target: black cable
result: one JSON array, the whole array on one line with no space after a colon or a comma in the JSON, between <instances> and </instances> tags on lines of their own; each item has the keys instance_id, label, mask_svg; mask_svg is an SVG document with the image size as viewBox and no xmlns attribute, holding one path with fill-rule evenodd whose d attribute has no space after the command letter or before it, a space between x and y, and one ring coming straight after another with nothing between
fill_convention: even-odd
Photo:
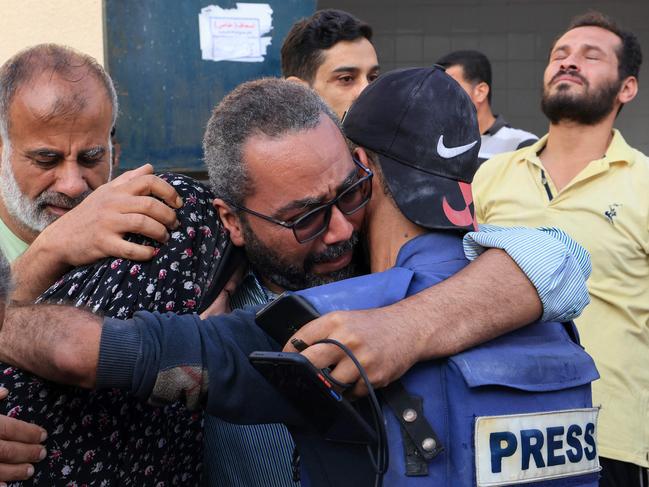
<instances>
[{"instance_id":1,"label":"black cable","mask_svg":"<svg viewBox=\"0 0 649 487\"><path fill-rule=\"evenodd\" d=\"M350 358L357 368L362 379L368 390L368 395L375 428L377 432L376 453L373 454L368 444L368 453L372 464L376 472L375 483L375 487L381 487L383 476L387 470L389 462L389 452L387 442L387 434L385 428L385 422L381 406L376 395L373 387L363 367L350 349L345 345L334 339L327 338L316 342L313 344L332 344L338 347Z\"/></svg>"},{"instance_id":2,"label":"black cable","mask_svg":"<svg viewBox=\"0 0 649 487\"><path fill-rule=\"evenodd\" d=\"M328 367L325 368L320 370L325 378L338 387L343 390L346 390L352 387L354 384L349 383L345 383L338 380L331 376L331 369Z\"/></svg>"}]
</instances>

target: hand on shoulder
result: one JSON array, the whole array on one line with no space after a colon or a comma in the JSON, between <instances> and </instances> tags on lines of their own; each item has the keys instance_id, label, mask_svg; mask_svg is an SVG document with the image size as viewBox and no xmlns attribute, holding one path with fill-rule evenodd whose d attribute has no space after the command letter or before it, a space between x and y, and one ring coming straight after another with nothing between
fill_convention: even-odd
<instances>
[{"instance_id":1,"label":"hand on shoulder","mask_svg":"<svg viewBox=\"0 0 649 487\"><path fill-rule=\"evenodd\" d=\"M169 239L168 231L175 228L178 223L174 209L182 206L182 200L172 186L153 174L153 168L150 163L123 174L92 192L82 203L61 217L44 230L34 243L45 247L55 256L69 266L77 266L87 264L108 256L119 257L134 260L147 260L154 256L154 247L128 242L122 238L128 233L141 234L163 243Z\"/></svg>"}]
</instances>

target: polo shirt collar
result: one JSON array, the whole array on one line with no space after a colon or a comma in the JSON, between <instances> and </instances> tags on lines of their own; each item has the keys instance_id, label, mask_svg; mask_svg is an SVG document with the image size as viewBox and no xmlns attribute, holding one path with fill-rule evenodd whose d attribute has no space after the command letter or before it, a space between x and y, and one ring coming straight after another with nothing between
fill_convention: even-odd
<instances>
[{"instance_id":1,"label":"polo shirt collar","mask_svg":"<svg viewBox=\"0 0 649 487\"><path fill-rule=\"evenodd\" d=\"M635 156L634 152L617 129L613 129L613 137L604 157L599 160L608 165L615 162L621 162L633 165L635 161ZM547 143L548 134L546 134L532 145L520 151L518 162L529 162L541 168L544 168L538 155Z\"/></svg>"},{"instance_id":2,"label":"polo shirt collar","mask_svg":"<svg viewBox=\"0 0 649 487\"><path fill-rule=\"evenodd\" d=\"M635 154L631 147L626 142L618 129L614 129L614 135L605 155L604 160L609 163L618 162L625 162L630 165L635 164Z\"/></svg>"},{"instance_id":3,"label":"polo shirt collar","mask_svg":"<svg viewBox=\"0 0 649 487\"><path fill-rule=\"evenodd\" d=\"M483 134L484 135L495 135L500 129L504 127L508 127L509 125L502 115L496 115L496 118L494 122Z\"/></svg>"}]
</instances>

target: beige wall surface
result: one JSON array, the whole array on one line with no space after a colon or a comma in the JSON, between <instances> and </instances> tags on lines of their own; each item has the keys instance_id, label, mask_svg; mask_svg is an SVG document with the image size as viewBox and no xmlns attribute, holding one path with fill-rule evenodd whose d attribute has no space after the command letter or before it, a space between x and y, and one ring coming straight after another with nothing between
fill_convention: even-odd
<instances>
[{"instance_id":1,"label":"beige wall surface","mask_svg":"<svg viewBox=\"0 0 649 487\"><path fill-rule=\"evenodd\" d=\"M103 0L0 0L0 65L22 48L45 42L52 42L71 46L96 58L100 63L104 64Z\"/></svg>"}]
</instances>

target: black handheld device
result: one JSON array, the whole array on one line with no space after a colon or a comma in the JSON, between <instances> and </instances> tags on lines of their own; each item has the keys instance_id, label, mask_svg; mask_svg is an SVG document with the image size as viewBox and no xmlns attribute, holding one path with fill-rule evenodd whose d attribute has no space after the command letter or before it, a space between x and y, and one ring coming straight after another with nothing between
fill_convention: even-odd
<instances>
[{"instance_id":1,"label":"black handheld device","mask_svg":"<svg viewBox=\"0 0 649 487\"><path fill-rule=\"evenodd\" d=\"M304 298L298 295L285 292L273 301L265 306L256 313L255 321L260 327L280 345L284 346L289 339L294 334L305 324L321 316L314 307Z\"/></svg>"},{"instance_id":2,"label":"black handheld device","mask_svg":"<svg viewBox=\"0 0 649 487\"><path fill-rule=\"evenodd\" d=\"M354 407L333 388L331 383L322 372L315 367L307 358L298 353L276 352L254 352L248 356L251 364L276 388L286 397L315 429L328 440L340 442L364 444L373 444L376 440L376 433Z\"/></svg>"}]
</instances>

